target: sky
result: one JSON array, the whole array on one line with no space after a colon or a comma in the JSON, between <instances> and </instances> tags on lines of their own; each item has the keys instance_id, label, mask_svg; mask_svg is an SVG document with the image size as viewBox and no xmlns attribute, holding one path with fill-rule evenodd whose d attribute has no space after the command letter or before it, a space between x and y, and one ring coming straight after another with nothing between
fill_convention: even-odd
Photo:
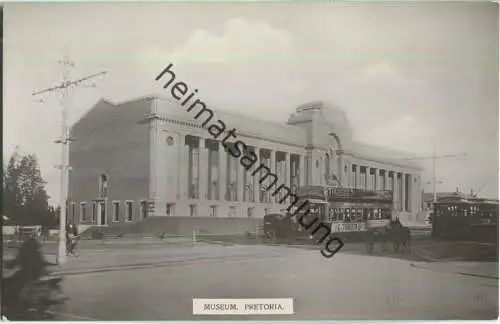
<instances>
[{"instance_id":1,"label":"sky","mask_svg":"<svg viewBox=\"0 0 500 324\"><path fill-rule=\"evenodd\" d=\"M4 6L4 160L8 159L17 145L22 153L36 153L52 202L56 204L59 196L59 171L53 167L60 161L60 147L52 142L60 135L61 106L55 93L34 98L31 93L60 83L63 71L58 62L67 54L75 64L70 74L73 79L108 70L106 77L97 79L96 87L76 87L70 97L69 122L74 123L102 97L118 102L159 92L163 89L153 80L163 68L172 62L178 79L199 90L198 97L226 110L283 123L299 104L322 99L343 108L353 127L356 141L404 151L423 158L432 156L434 145L438 156L458 154L463 156L436 159L437 191L480 190L481 197L498 197L498 91L498 4L465 2L305 3L181 3L172 3L9 3ZM432 159L422 159L424 191L432 191Z\"/></svg>"}]
</instances>

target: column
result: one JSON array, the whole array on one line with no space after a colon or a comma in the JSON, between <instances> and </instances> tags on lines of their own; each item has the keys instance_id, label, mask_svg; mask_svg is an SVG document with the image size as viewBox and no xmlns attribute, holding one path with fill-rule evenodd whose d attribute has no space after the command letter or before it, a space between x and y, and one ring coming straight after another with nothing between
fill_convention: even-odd
<instances>
[{"instance_id":1,"label":"column","mask_svg":"<svg viewBox=\"0 0 500 324\"><path fill-rule=\"evenodd\" d=\"M361 179L360 178L360 165L358 164L354 165L356 166L355 177L355 181L354 188L360 188Z\"/></svg>"},{"instance_id":2,"label":"column","mask_svg":"<svg viewBox=\"0 0 500 324\"><path fill-rule=\"evenodd\" d=\"M259 181L261 178L259 174L255 174L255 176L251 177L254 179L252 179L254 186L254 201L255 203L259 203L260 201L260 186ZM259 148L255 148L255 156L257 157L257 161L255 164L255 168L257 168L259 167L261 162L260 159L260 150ZM254 170L249 171L252 172L251 175L253 172Z\"/></svg>"},{"instance_id":3,"label":"column","mask_svg":"<svg viewBox=\"0 0 500 324\"><path fill-rule=\"evenodd\" d=\"M218 163L219 161L218 178L218 179L219 200L222 201L226 200L225 197L226 192L227 188L227 154L221 142L219 142L218 152L219 156Z\"/></svg>"},{"instance_id":4,"label":"column","mask_svg":"<svg viewBox=\"0 0 500 324\"><path fill-rule=\"evenodd\" d=\"M320 154L322 155L318 155L319 166L319 170L318 175L319 173L318 184L320 185L324 185L326 184L325 177L326 179L325 174L326 170L325 169L325 158L324 154Z\"/></svg>"},{"instance_id":5,"label":"column","mask_svg":"<svg viewBox=\"0 0 500 324\"><path fill-rule=\"evenodd\" d=\"M271 173L276 175L276 151L272 150L270 150L270 166ZM274 184L274 187L270 188L267 192L269 192L271 203L274 203L275 201L275 197L274 197L270 194L276 189ZM266 186L266 188L268 188L270 184L271 186L273 180L268 177L268 182Z\"/></svg>"},{"instance_id":6,"label":"column","mask_svg":"<svg viewBox=\"0 0 500 324\"><path fill-rule=\"evenodd\" d=\"M386 190L388 190L389 186L389 170L385 169L387 170L384 170L384 176L383 174L384 180L384 187L381 189Z\"/></svg>"},{"instance_id":7,"label":"column","mask_svg":"<svg viewBox=\"0 0 500 324\"><path fill-rule=\"evenodd\" d=\"M342 187L347 187L345 181L346 183L346 176L348 175L344 175L345 168L344 163L344 158L342 150L340 149L337 153L339 157L338 160L339 164L338 169L338 178L340 182Z\"/></svg>"},{"instance_id":8,"label":"column","mask_svg":"<svg viewBox=\"0 0 500 324\"><path fill-rule=\"evenodd\" d=\"M414 179L412 175L410 174L407 175L407 180L408 182L407 187L408 189L406 193L408 198L408 206L407 211L409 212L413 212L415 211L413 207L413 197Z\"/></svg>"},{"instance_id":9,"label":"column","mask_svg":"<svg viewBox=\"0 0 500 324\"><path fill-rule=\"evenodd\" d=\"M179 196L181 200L183 200L187 199L188 195L188 187L189 177L188 173L189 167L189 147L185 144L181 144L180 157L180 164L179 170L180 174L179 187Z\"/></svg>"},{"instance_id":10,"label":"column","mask_svg":"<svg viewBox=\"0 0 500 324\"><path fill-rule=\"evenodd\" d=\"M373 182L374 188L372 189L377 190L379 190L379 185L378 187L379 181L378 182L379 174L379 169L375 168L373 168L374 170L374 178Z\"/></svg>"},{"instance_id":11,"label":"column","mask_svg":"<svg viewBox=\"0 0 500 324\"><path fill-rule=\"evenodd\" d=\"M372 187L371 167L369 166L368 166L366 168L367 177L366 175L366 189L370 190L374 189Z\"/></svg>"},{"instance_id":12,"label":"column","mask_svg":"<svg viewBox=\"0 0 500 324\"><path fill-rule=\"evenodd\" d=\"M392 186L393 190L393 195L395 207L396 209L398 208L397 204L398 200L398 195L397 178L397 173L395 172L393 172Z\"/></svg>"},{"instance_id":13,"label":"column","mask_svg":"<svg viewBox=\"0 0 500 324\"><path fill-rule=\"evenodd\" d=\"M401 173L401 192L402 200L401 198L402 204L402 211L407 211L406 204L406 178L405 180L406 176L405 173Z\"/></svg>"},{"instance_id":14,"label":"column","mask_svg":"<svg viewBox=\"0 0 500 324\"><path fill-rule=\"evenodd\" d=\"M300 155L299 156L299 187L301 187L305 185L305 181L306 167L304 159L304 156Z\"/></svg>"},{"instance_id":15,"label":"column","mask_svg":"<svg viewBox=\"0 0 500 324\"><path fill-rule=\"evenodd\" d=\"M345 183L344 186L348 188L352 188L352 166L353 168L352 162L348 162L350 163L347 163L348 171L345 179Z\"/></svg>"},{"instance_id":16,"label":"column","mask_svg":"<svg viewBox=\"0 0 500 324\"><path fill-rule=\"evenodd\" d=\"M305 183L306 185L310 185L313 183L313 179L312 181L314 174L313 175L314 160L314 156L312 152L310 151L306 151L307 160L306 158L304 161L305 170L307 170L307 172L305 176Z\"/></svg>"},{"instance_id":17,"label":"column","mask_svg":"<svg viewBox=\"0 0 500 324\"><path fill-rule=\"evenodd\" d=\"M237 178L236 183L237 189L237 201L243 202L244 200L244 188L245 182L244 184L245 171L244 167L239 163L239 159L235 158L234 162L236 166L236 170Z\"/></svg>"},{"instance_id":18,"label":"column","mask_svg":"<svg viewBox=\"0 0 500 324\"><path fill-rule=\"evenodd\" d=\"M287 188L291 188L291 157L289 152L285 152L285 176L284 183ZM289 202L289 198L287 198L287 200L283 202L286 204L290 203Z\"/></svg>"},{"instance_id":19,"label":"column","mask_svg":"<svg viewBox=\"0 0 500 324\"><path fill-rule=\"evenodd\" d=\"M198 153L199 151L198 160L198 171L199 199L206 200L207 184L207 173L208 169L207 164L207 152L205 146L205 138L199 138L199 146Z\"/></svg>"}]
</instances>

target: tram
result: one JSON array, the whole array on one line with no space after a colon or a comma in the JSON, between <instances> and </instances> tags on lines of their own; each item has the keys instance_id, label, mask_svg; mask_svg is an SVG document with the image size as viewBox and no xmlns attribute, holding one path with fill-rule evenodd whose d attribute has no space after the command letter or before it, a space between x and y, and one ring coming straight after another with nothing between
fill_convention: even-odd
<instances>
[{"instance_id":1,"label":"tram","mask_svg":"<svg viewBox=\"0 0 500 324\"><path fill-rule=\"evenodd\" d=\"M372 190L348 188L335 186L305 186L298 189L297 195L301 198L298 207L307 200L310 207L309 214L313 215L331 228L331 233L342 234L349 234L350 237L358 236L371 229L384 227L392 220L393 204L393 192L390 190Z\"/></svg>"},{"instance_id":2,"label":"tram","mask_svg":"<svg viewBox=\"0 0 500 324\"><path fill-rule=\"evenodd\" d=\"M465 198L457 196L445 199L441 199L437 202L433 203L432 231L432 235L436 237L465 240L486 241L494 243L498 243L499 200L490 200L478 198Z\"/></svg>"}]
</instances>

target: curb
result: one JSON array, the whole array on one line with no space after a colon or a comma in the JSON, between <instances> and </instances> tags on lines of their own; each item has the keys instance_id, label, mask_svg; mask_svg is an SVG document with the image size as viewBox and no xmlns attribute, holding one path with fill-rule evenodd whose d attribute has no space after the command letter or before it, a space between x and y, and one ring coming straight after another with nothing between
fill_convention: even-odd
<instances>
[{"instance_id":1,"label":"curb","mask_svg":"<svg viewBox=\"0 0 500 324\"><path fill-rule=\"evenodd\" d=\"M434 258L421 253L415 252L413 252L416 256L428 262L447 262L458 261L462 258L461 257L451 258Z\"/></svg>"},{"instance_id":2,"label":"curb","mask_svg":"<svg viewBox=\"0 0 500 324\"><path fill-rule=\"evenodd\" d=\"M488 275L478 274L465 272L457 271L448 271L436 269L431 268L424 265L418 265L414 263L410 263L410 267L429 270L431 271L443 273L456 274L466 276L476 277L488 279L499 280L499 277L492 276Z\"/></svg>"}]
</instances>

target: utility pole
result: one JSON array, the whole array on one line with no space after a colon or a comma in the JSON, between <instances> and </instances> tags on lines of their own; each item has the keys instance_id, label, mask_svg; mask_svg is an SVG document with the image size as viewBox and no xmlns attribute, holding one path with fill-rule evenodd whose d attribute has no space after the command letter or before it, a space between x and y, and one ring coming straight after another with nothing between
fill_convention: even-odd
<instances>
[{"instance_id":1,"label":"utility pole","mask_svg":"<svg viewBox=\"0 0 500 324\"><path fill-rule=\"evenodd\" d=\"M437 195L436 184L439 182L436 179L436 160L439 159L448 158L452 158L465 156L468 154L466 153L457 154L437 155L436 153L435 144L433 144L433 152L432 156L423 157L419 157L406 159L403 160L427 160L432 159L432 174L433 196L433 203L437 202Z\"/></svg>"},{"instance_id":2,"label":"utility pole","mask_svg":"<svg viewBox=\"0 0 500 324\"><path fill-rule=\"evenodd\" d=\"M104 75L108 72L104 71L75 80L70 80L70 68L74 67L74 63L65 55L64 59L58 62L62 65L63 71L63 79L61 83L55 86L39 91L31 93L34 96L39 96L43 94L56 93L61 95L62 116L61 133L61 138L54 142L58 144L62 144L61 157L61 164L55 167L61 170L60 182L61 188L60 200L59 235L59 242L57 256L57 263L61 265L65 263L66 259L66 213L68 196L69 178L69 174L70 169L69 162L69 144L72 140L70 137L68 123L67 119L69 104L70 91L76 87L84 85L84 82L89 81ZM95 87L95 83L91 86Z\"/></svg>"}]
</instances>

